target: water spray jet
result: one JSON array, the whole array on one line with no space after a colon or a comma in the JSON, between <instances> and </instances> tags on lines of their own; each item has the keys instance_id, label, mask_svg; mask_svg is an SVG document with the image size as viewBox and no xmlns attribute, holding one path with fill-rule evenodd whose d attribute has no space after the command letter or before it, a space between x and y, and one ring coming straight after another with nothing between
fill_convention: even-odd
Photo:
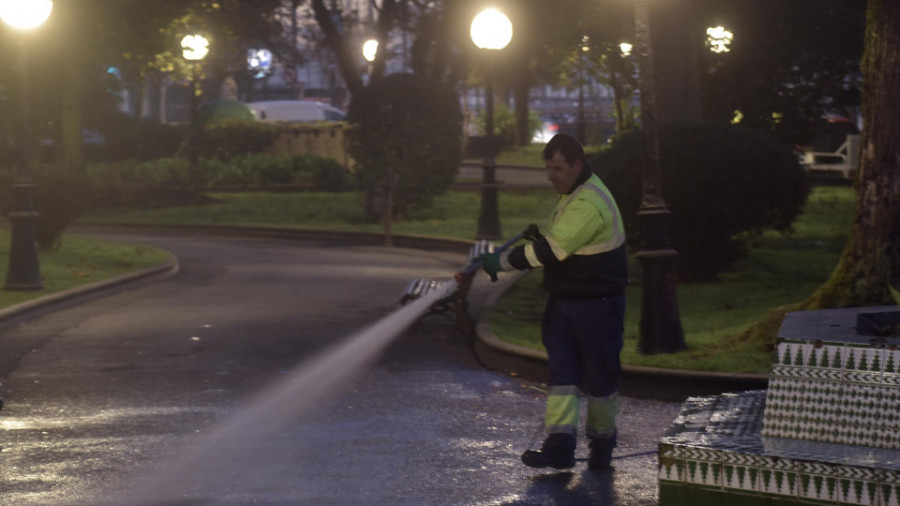
<instances>
[{"instance_id":1,"label":"water spray jet","mask_svg":"<svg viewBox=\"0 0 900 506\"><path fill-rule=\"evenodd\" d=\"M206 437L165 465L163 469L140 481L137 486L104 504L147 506L186 499L195 491L202 489L202 484L219 473L222 467L237 460L247 448L288 427L310 406L315 405L375 359L394 340L435 304L458 296L461 283L468 284L481 265L473 247L469 265L451 280L427 282L427 289L422 289L412 297L405 298L401 307L373 324L345 339L340 345L306 361L290 372L287 377L265 389L250 403ZM495 250L502 251L522 238L523 231Z\"/></svg>"}]
</instances>

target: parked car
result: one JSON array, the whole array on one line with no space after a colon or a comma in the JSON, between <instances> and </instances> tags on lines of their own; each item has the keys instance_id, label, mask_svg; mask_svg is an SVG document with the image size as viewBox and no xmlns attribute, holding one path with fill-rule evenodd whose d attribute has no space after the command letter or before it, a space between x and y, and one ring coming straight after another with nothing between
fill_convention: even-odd
<instances>
[{"instance_id":1,"label":"parked car","mask_svg":"<svg viewBox=\"0 0 900 506\"><path fill-rule=\"evenodd\" d=\"M257 120L269 122L282 121L299 123L325 121L343 121L346 115L344 111L332 106L315 101L303 100L275 100L267 101L251 102L247 103Z\"/></svg>"},{"instance_id":2,"label":"parked car","mask_svg":"<svg viewBox=\"0 0 900 506\"><path fill-rule=\"evenodd\" d=\"M559 118L550 116L541 116L541 129L533 134L532 142L537 143L546 143L556 134L560 132L560 122Z\"/></svg>"}]
</instances>

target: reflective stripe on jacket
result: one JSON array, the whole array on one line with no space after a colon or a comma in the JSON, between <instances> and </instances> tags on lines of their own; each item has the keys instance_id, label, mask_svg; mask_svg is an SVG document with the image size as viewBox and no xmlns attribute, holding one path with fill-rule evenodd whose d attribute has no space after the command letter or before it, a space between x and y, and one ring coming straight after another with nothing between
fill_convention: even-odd
<instances>
[{"instance_id":1,"label":"reflective stripe on jacket","mask_svg":"<svg viewBox=\"0 0 900 506\"><path fill-rule=\"evenodd\" d=\"M575 297L608 297L621 295L627 282L627 257L625 247L625 231L621 216L614 199L598 176L591 174L568 195L560 195L551 217L551 226L548 232L539 240L521 247L521 252L510 253L509 262L517 268L544 267L544 289L552 295Z\"/></svg>"}]
</instances>

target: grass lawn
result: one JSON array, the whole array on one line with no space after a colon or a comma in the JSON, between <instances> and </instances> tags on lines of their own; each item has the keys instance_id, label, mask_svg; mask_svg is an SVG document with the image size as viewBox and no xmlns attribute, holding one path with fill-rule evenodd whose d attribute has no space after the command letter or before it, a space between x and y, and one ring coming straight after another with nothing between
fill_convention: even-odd
<instances>
[{"instance_id":1,"label":"grass lawn","mask_svg":"<svg viewBox=\"0 0 900 506\"><path fill-rule=\"evenodd\" d=\"M384 231L384 224L367 222L363 210L363 194L358 192L309 192L281 193L249 192L245 193L217 193L208 195L216 201L207 205L163 208L86 217L84 221L128 223L175 223L190 224L209 223L239 225L255 225L379 233ZM474 239L480 202L480 193L471 191L453 191L435 198L434 206L427 209L412 210L407 220L392 224L392 233L466 239ZM502 231L505 236L511 236L527 227L530 223L547 224L549 211L555 198L552 188L543 189L505 190L498 196Z\"/></svg>"},{"instance_id":2,"label":"grass lawn","mask_svg":"<svg viewBox=\"0 0 900 506\"><path fill-rule=\"evenodd\" d=\"M39 251L40 271L44 288L38 291L12 291L0 290L0 308L4 308L61 291L161 264L169 258L168 252L141 245L134 245L83 237L64 235L61 247L56 251ZM10 233L3 228L0 232L0 258L7 262L9 257Z\"/></svg>"},{"instance_id":3,"label":"grass lawn","mask_svg":"<svg viewBox=\"0 0 900 506\"><path fill-rule=\"evenodd\" d=\"M771 362L771 351L768 346L739 340L739 335L773 308L802 300L812 293L829 275L841 252L853 218L855 199L852 189L845 187L817 187L813 191L803 214L795 224L795 231L789 235L768 232L757 240L751 253L722 275L718 283L678 284L677 298L688 351L674 354L642 355L636 350L641 301L639 267L633 263L632 283L627 290L625 345L622 358L624 364L658 367L730 372L768 373ZM539 324L544 298L540 290L540 271L530 273L498 301L490 320L492 330L502 339L534 349L541 349Z\"/></svg>"}]
</instances>

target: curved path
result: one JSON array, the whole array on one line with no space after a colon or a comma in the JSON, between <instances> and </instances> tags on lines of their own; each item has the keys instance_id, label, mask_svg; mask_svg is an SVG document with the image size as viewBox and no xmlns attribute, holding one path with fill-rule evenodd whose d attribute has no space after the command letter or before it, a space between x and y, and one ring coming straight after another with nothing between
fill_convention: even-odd
<instances>
[{"instance_id":1,"label":"curved path","mask_svg":"<svg viewBox=\"0 0 900 506\"><path fill-rule=\"evenodd\" d=\"M244 444L217 439L217 428L259 401L260 392L289 380L355 331L392 312L407 280L417 277L447 278L462 264L463 255L404 249L268 239L119 235L116 239L146 242L173 252L180 259L180 272L164 281L142 282L0 327L0 376L6 405L0 413L0 494L3 504L30 505L124 503L198 505L290 504L385 505L505 504L510 505L656 504L656 440L678 412L680 404L623 398L620 444L614 473L590 473L580 464L571 472L540 472L520 465L518 456L538 434L544 402L536 384L483 369L448 319L433 315L420 320L361 370L347 371L337 366L291 387L301 392L323 384L337 384L315 403L269 403L261 418L232 435ZM197 459L196 447L224 449ZM489 290L475 282L472 297L484 297ZM109 496L106 492L124 490L126 498Z\"/></svg>"}]
</instances>

